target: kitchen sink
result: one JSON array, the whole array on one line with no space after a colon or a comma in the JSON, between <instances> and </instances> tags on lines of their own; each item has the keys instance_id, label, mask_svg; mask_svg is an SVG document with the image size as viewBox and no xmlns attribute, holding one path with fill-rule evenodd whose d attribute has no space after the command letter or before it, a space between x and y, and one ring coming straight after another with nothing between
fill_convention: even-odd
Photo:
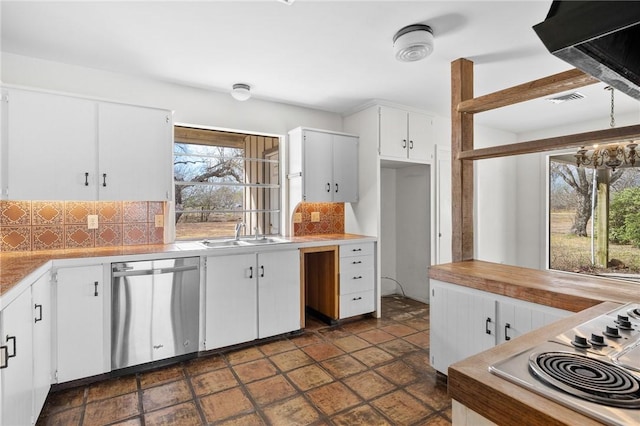
<instances>
[{"instance_id":1,"label":"kitchen sink","mask_svg":"<svg viewBox=\"0 0 640 426\"><path fill-rule=\"evenodd\" d=\"M213 249L217 248L240 247L244 247L256 245L263 245L285 243L290 241L282 238L274 237L263 237L265 238L253 239L248 238L236 240L237 239L225 240L204 240L200 242L205 248L209 248Z\"/></svg>"}]
</instances>

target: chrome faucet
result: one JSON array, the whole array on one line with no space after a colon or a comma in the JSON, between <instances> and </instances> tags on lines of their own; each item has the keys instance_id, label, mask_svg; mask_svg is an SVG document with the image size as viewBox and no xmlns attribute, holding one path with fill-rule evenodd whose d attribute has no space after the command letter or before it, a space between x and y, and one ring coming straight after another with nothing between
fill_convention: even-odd
<instances>
[{"instance_id":1,"label":"chrome faucet","mask_svg":"<svg viewBox=\"0 0 640 426\"><path fill-rule=\"evenodd\" d=\"M259 238L259 234L260 236L259 230L260 230L258 226L256 226L252 229L254 229L255 240L258 240Z\"/></svg>"},{"instance_id":2,"label":"chrome faucet","mask_svg":"<svg viewBox=\"0 0 640 426\"><path fill-rule=\"evenodd\" d=\"M241 229L245 228L245 223L243 222L238 222L235 226L235 240L239 240L240 236L240 233Z\"/></svg>"}]
</instances>

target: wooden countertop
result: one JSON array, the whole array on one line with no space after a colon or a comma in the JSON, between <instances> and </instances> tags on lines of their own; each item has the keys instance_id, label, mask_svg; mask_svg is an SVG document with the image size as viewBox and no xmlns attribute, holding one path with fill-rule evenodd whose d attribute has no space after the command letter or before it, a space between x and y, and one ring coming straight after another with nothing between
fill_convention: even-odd
<instances>
[{"instance_id":1,"label":"wooden countertop","mask_svg":"<svg viewBox=\"0 0 640 426\"><path fill-rule=\"evenodd\" d=\"M547 426L564 425L579 425L584 426L601 425L601 423L545 398L492 374L488 370L489 366L541 343L585 321L619 307L619 303L605 302L535 331L531 332L452 365L448 368L448 392L452 398L497 424L507 426L543 425Z\"/></svg>"},{"instance_id":2,"label":"wooden countertop","mask_svg":"<svg viewBox=\"0 0 640 426\"><path fill-rule=\"evenodd\" d=\"M0 253L0 298L29 275L37 270L48 262L54 260L109 257L119 256L177 253L189 251L191 255L204 255L208 251L193 242L186 241L170 244L108 247L110 248L80 249L58 250L23 252L8 252ZM322 234L288 238L292 243L304 245L313 245L325 243L331 241L345 242L350 240L365 239L376 240L371 237L352 234Z\"/></svg>"},{"instance_id":3,"label":"wooden countertop","mask_svg":"<svg viewBox=\"0 0 640 426\"><path fill-rule=\"evenodd\" d=\"M553 271L546 271L474 260L431 266L429 270L430 278L544 305L575 312L579 312L605 301L624 303L640 299L640 285L634 283L586 275Z\"/></svg>"}]
</instances>

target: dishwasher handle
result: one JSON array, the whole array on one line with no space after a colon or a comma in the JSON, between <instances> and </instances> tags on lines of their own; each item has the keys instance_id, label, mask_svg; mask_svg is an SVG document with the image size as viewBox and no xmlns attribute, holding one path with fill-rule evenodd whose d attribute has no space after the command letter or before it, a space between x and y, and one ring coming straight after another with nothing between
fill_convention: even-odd
<instances>
[{"instance_id":1,"label":"dishwasher handle","mask_svg":"<svg viewBox=\"0 0 640 426\"><path fill-rule=\"evenodd\" d=\"M155 275L164 274L187 271L194 270L198 270L198 265L188 265L186 266L181 266L166 268L149 269L141 270L132 270L128 267L121 268L116 266L113 270L113 277L132 276Z\"/></svg>"}]
</instances>

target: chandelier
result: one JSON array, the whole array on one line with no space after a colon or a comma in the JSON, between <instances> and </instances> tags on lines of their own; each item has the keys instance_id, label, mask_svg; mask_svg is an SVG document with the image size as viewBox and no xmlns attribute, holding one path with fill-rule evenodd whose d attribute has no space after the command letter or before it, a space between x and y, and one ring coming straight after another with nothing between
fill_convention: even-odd
<instances>
[{"instance_id":1,"label":"chandelier","mask_svg":"<svg viewBox=\"0 0 640 426\"><path fill-rule=\"evenodd\" d=\"M575 155L577 166L589 166L595 168L609 168L613 170L620 167L634 167L638 156L636 149L638 145L637 141L631 141L626 143L623 142L605 145L599 148L596 144L591 150L587 149L584 146L579 149ZM611 94L610 123L611 128L615 127L614 106L614 88L608 85L604 90L610 90Z\"/></svg>"}]
</instances>

